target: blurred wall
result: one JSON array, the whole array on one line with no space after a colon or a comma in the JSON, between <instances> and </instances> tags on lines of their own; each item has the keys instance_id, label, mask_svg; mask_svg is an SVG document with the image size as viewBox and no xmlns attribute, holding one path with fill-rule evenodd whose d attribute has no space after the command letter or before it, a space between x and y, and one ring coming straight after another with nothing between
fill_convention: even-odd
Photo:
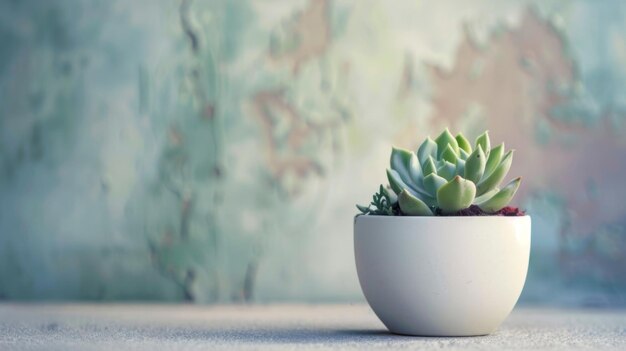
<instances>
[{"instance_id":1,"label":"blurred wall","mask_svg":"<svg viewBox=\"0 0 626 351\"><path fill-rule=\"evenodd\" d=\"M521 300L530 303L590 305L626 305L626 140L626 3L618 1L391 1L186 1L0 0L0 299L159 299L203 302L274 301L362 301L353 263L352 224L356 202L365 204L382 181L391 144L415 149L420 140L447 127L473 137L489 128L493 141L518 150L511 174L525 178L515 202L533 215L533 249L529 279Z\"/></svg>"}]
</instances>

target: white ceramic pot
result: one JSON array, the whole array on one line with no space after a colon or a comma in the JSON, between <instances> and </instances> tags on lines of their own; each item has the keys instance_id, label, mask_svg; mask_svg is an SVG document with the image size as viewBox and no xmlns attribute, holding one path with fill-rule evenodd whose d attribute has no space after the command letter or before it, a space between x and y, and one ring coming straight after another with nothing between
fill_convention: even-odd
<instances>
[{"instance_id":1,"label":"white ceramic pot","mask_svg":"<svg viewBox=\"0 0 626 351\"><path fill-rule=\"evenodd\" d=\"M521 293L526 277L529 259L531 234L531 220L529 216L510 217L496 216L454 217L403 217L362 215L355 218L354 235L356 264L361 287L369 304L379 318L391 332L400 334L430 336L465 336L484 335L493 332L511 312Z\"/></svg>"}]
</instances>

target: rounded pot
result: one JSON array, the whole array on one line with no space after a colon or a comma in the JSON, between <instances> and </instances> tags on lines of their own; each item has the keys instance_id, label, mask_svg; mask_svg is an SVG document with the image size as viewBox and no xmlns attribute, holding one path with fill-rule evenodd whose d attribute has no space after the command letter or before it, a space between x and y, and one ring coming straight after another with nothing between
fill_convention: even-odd
<instances>
[{"instance_id":1,"label":"rounded pot","mask_svg":"<svg viewBox=\"0 0 626 351\"><path fill-rule=\"evenodd\" d=\"M472 336L492 333L511 312L521 293L526 278L530 253L531 221L529 216L510 217L498 216L452 217L408 217L360 215L355 218L354 235L356 266L361 287L367 301L378 317L391 332L408 335L437 336Z\"/></svg>"}]
</instances>

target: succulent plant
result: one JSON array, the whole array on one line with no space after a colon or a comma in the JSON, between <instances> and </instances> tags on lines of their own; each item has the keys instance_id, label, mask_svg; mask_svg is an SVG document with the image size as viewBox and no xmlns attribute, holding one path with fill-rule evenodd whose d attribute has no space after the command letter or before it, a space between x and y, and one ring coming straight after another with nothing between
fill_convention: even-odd
<instances>
[{"instance_id":1,"label":"succulent plant","mask_svg":"<svg viewBox=\"0 0 626 351\"><path fill-rule=\"evenodd\" d=\"M364 214L381 215L399 215L400 213L398 201L396 194L392 190L384 187L380 184L379 191L372 196L372 201L370 206L366 206L356 205L359 210Z\"/></svg>"},{"instance_id":2,"label":"succulent plant","mask_svg":"<svg viewBox=\"0 0 626 351\"><path fill-rule=\"evenodd\" d=\"M495 213L507 205L521 184L521 177L515 178L503 187L498 188L512 166L513 150L505 152L504 144L491 148L489 136L487 130L477 138L473 150L469 141L460 133L454 136L446 128L434 141L429 136L420 146L416 152L393 147L390 159L390 168L386 170L390 189L381 186L378 195L378 203L373 202L369 207L356 205L363 214L381 214L392 215L399 214L415 216L430 216L438 214L454 214L476 204L484 213ZM382 197L386 198L386 203L379 201ZM399 211L392 211L395 206Z\"/></svg>"}]
</instances>

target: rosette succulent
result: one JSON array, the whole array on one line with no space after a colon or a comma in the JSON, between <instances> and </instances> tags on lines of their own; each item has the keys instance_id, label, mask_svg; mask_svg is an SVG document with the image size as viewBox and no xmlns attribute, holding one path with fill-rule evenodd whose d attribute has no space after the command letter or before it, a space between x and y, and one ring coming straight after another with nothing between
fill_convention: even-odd
<instances>
[{"instance_id":1,"label":"rosette succulent","mask_svg":"<svg viewBox=\"0 0 626 351\"><path fill-rule=\"evenodd\" d=\"M487 130L478 137L473 148L468 140L460 133L454 136L446 129L433 141L429 136L420 146L416 152L393 147L390 159L390 168L386 170L390 187L381 186L378 193L374 195L374 201L368 206L356 206L364 214L425 216L454 214L476 205L483 213L490 214L498 212L508 204L521 184L521 177L515 178L503 187L499 187L510 169L513 157L513 150L505 152L504 143L492 148Z\"/></svg>"}]
</instances>

